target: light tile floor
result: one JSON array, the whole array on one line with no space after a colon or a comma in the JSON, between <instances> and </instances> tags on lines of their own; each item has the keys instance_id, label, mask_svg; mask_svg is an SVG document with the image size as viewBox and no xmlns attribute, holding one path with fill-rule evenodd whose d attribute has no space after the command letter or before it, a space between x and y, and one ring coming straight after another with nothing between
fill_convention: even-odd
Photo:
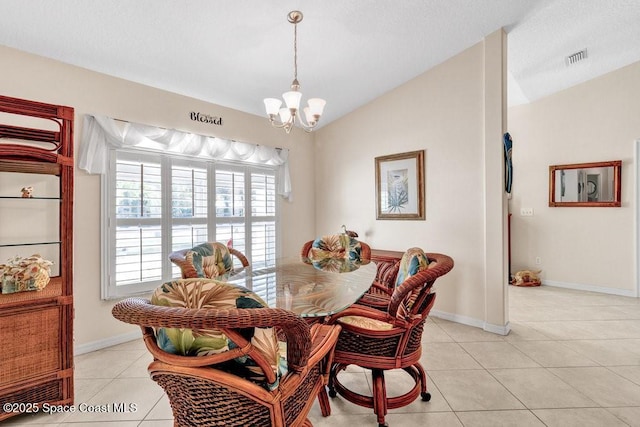
<instances>
[{"instance_id":1,"label":"light tile floor","mask_svg":"<svg viewBox=\"0 0 640 427\"><path fill-rule=\"evenodd\" d=\"M422 360L430 378L429 389L432 395L431 402L417 401L406 407L390 411L387 420L391 427L420 426L464 426L468 427L519 426L579 427L592 426L640 426L640 299L569 290L544 286L536 288L509 288L511 333L504 337L436 318L430 318L425 328ZM3 425L73 426L172 427L171 409L161 389L147 377L146 368L151 359L140 340L131 342L76 357L76 413L25 415L7 420ZM378 425L370 410L356 406L338 397L331 400L333 414L325 419L315 404L309 417L316 427ZM369 390L369 381L364 371L351 368L340 377L342 382L355 389ZM391 392L400 393L407 384L406 374L401 371L387 374L387 384ZM97 412L101 406L114 403L135 404L135 411L115 413Z\"/></svg>"}]
</instances>

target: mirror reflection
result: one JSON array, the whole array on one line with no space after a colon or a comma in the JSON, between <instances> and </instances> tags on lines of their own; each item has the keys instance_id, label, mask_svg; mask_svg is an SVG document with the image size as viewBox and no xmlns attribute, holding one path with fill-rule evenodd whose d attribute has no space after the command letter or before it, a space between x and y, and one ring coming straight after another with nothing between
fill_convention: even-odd
<instances>
[{"instance_id":1,"label":"mirror reflection","mask_svg":"<svg viewBox=\"0 0 640 427\"><path fill-rule=\"evenodd\" d=\"M549 206L620 206L620 179L621 161L613 161L609 162L600 162L550 166L550 195Z\"/></svg>"}]
</instances>

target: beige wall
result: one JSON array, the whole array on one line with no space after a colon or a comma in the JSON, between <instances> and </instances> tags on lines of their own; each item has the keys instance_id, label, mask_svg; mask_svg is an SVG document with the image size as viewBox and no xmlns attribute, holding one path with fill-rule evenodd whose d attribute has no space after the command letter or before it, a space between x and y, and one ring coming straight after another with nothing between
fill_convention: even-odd
<instances>
[{"instance_id":1,"label":"beige wall","mask_svg":"<svg viewBox=\"0 0 640 427\"><path fill-rule=\"evenodd\" d=\"M292 203L281 201L282 249L283 255L296 255L299 251L300 236L314 235L314 169L312 136L295 129L288 137L283 131L271 128L266 119L105 75L0 46L0 94L74 107L76 116L75 135L75 146L77 154L82 130L82 118L85 113L100 114L136 122L272 146L289 148L294 197ZM83 351L102 345L134 330L132 326L123 324L112 318L110 312L113 302L100 301L100 178L76 169L74 221L75 346ZM223 118L223 126L213 126L191 121L188 115L190 111L198 111ZM212 86L225 83L212 81Z\"/></svg>"},{"instance_id":2,"label":"beige wall","mask_svg":"<svg viewBox=\"0 0 640 427\"><path fill-rule=\"evenodd\" d=\"M637 297L636 272L636 194L635 171L637 167L634 152L635 140L640 137L640 62L532 103L509 109L509 131L513 138L513 162L514 168L513 197L509 204L512 212L512 249L513 271L524 269L541 269L543 283ZM585 208L548 207L548 166L556 164L579 163L622 159L622 208ZM522 217L519 210L523 207L534 208L534 216ZM535 265L535 257L541 257L541 265Z\"/></svg>"},{"instance_id":3,"label":"beige wall","mask_svg":"<svg viewBox=\"0 0 640 427\"><path fill-rule=\"evenodd\" d=\"M321 129L316 133L316 234L337 232L342 224L359 233L361 239L377 249L402 250L415 246L449 255L455 260L455 269L437 282L438 300L434 310L438 315L489 329L504 327L507 321L504 305L506 280L502 231L506 216L506 201L503 208L502 167L503 86L501 73L504 68L505 39L501 30L460 54ZM426 149L426 221L376 220L374 158L379 156ZM487 247L496 255L493 260L485 255ZM496 74L485 79L485 68ZM492 200L494 205L487 206L487 200Z\"/></svg>"}]
</instances>

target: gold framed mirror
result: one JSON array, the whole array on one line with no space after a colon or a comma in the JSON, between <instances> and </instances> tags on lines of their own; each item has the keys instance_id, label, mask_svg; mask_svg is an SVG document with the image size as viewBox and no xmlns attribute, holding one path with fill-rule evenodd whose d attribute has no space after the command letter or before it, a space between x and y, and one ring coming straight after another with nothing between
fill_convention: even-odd
<instances>
[{"instance_id":1,"label":"gold framed mirror","mask_svg":"<svg viewBox=\"0 0 640 427\"><path fill-rule=\"evenodd\" d=\"M549 166L549 207L621 207L621 161L612 161L558 165Z\"/></svg>"}]
</instances>

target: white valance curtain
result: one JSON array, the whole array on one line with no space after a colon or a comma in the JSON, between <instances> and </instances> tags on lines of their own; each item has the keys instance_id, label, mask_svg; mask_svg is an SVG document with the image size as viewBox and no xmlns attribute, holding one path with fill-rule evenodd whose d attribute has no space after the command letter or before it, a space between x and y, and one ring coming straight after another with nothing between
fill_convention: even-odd
<instances>
[{"instance_id":1,"label":"white valance curtain","mask_svg":"<svg viewBox=\"0 0 640 427\"><path fill-rule=\"evenodd\" d=\"M291 199L291 183L288 160L288 150L200 135L174 130L155 127L136 123L124 122L124 128L117 125L115 120L106 116L90 115L84 115L83 130L78 163L78 167L92 174L105 174L107 170L108 154L109 149L133 147L171 153L196 156L218 160L241 161L256 164L278 166L278 194L288 199Z\"/></svg>"}]
</instances>

